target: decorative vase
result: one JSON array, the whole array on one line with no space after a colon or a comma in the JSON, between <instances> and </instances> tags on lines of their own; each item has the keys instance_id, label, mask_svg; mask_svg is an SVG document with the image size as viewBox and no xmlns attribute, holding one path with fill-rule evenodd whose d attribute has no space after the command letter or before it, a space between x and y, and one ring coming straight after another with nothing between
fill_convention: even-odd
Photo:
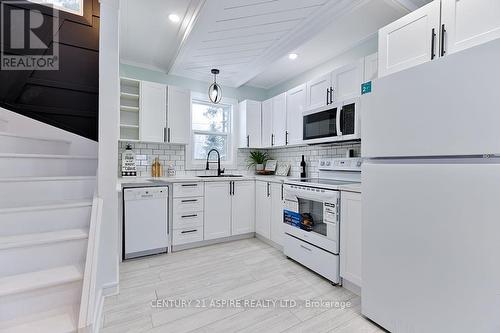
<instances>
[{"instance_id":1,"label":"decorative vase","mask_svg":"<svg viewBox=\"0 0 500 333\"><path fill-rule=\"evenodd\" d=\"M264 164L256 164L256 171L263 171L264 169Z\"/></svg>"}]
</instances>

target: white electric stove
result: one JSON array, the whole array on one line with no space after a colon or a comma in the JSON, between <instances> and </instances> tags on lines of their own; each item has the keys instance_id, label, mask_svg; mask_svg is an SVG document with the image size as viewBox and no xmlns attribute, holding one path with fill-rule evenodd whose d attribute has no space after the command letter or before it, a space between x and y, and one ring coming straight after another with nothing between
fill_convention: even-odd
<instances>
[{"instance_id":1,"label":"white electric stove","mask_svg":"<svg viewBox=\"0 0 500 333\"><path fill-rule=\"evenodd\" d=\"M361 168L362 160L358 158L340 158L336 159L323 159L319 161L319 178L294 179L286 181L284 185L284 227L285 231L284 248L284 254L328 279L335 284L341 284L339 272L340 214L340 186L350 184L359 183L361 179Z\"/></svg>"}]
</instances>

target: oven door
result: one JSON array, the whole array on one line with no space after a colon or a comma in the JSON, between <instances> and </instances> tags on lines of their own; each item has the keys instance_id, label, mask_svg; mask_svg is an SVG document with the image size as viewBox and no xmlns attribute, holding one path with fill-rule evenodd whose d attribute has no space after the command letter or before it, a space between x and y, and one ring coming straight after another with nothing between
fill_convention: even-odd
<instances>
[{"instance_id":1,"label":"oven door","mask_svg":"<svg viewBox=\"0 0 500 333\"><path fill-rule=\"evenodd\" d=\"M286 184L284 187L284 197L285 201L284 214L285 232L334 254L339 254L339 214L340 196L338 191L291 185Z\"/></svg>"},{"instance_id":2,"label":"oven door","mask_svg":"<svg viewBox=\"0 0 500 333\"><path fill-rule=\"evenodd\" d=\"M338 117L340 106L329 105L324 107L303 113L303 139L305 142L310 144L335 141L338 138L340 130L340 118Z\"/></svg>"}]
</instances>

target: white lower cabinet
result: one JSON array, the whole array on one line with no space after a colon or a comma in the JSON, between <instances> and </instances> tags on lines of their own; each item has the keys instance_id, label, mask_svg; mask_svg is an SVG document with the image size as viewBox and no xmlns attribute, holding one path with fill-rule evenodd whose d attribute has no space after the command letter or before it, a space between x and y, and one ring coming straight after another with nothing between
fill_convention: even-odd
<instances>
[{"instance_id":1,"label":"white lower cabinet","mask_svg":"<svg viewBox=\"0 0 500 333\"><path fill-rule=\"evenodd\" d=\"M340 276L359 287L362 287L362 273L361 269L362 261L361 252L362 248L361 229L361 193L345 192L344 190L341 194L341 208L340 241Z\"/></svg>"},{"instance_id":2,"label":"white lower cabinet","mask_svg":"<svg viewBox=\"0 0 500 333\"><path fill-rule=\"evenodd\" d=\"M178 183L173 185L172 225L172 245L175 246L191 243L203 241L204 209L204 200L203 196L204 190L204 184L201 182L196 182L192 183Z\"/></svg>"},{"instance_id":3,"label":"white lower cabinet","mask_svg":"<svg viewBox=\"0 0 500 333\"><path fill-rule=\"evenodd\" d=\"M256 181L256 189L255 193L256 201L256 210L255 231L257 234L265 238L270 239L271 237L271 210L270 187L270 183L262 181Z\"/></svg>"},{"instance_id":4,"label":"white lower cabinet","mask_svg":"<svg viewBox=\"0 0 500 333\"><path fill-rule=\"evenodd\" d=\"M232 207L231 228L231 235L239 235L255 232L255 181L234 181L233 186L231 200Z\"/></svg>"},{"instance_id":5,"label":"white lower cabinet","mask_svg":"<svg viewBox=\"0 0 500 333\"><path fill-rule=\"evenodd\" d=\"M283 187L281 183L271 183L270 187L271 201L271 240L278 245L283 246L283 237L284 233L283 224Z\"/></svg>"},{"instance_id":6,"label":"white lower cabinet","mask_svg":"<svg viewBox=\"0 0 500 333\"><path fill-rule=\"evenodd\" d=\"M205 185L205 197L204 202L205 206L204 213L205 217L204 230L204 240L209 240L231 236L231 218L232 214L231 209L231 182L227 181L221 182L207 182Z\"/></svg>"},{"instance_id":7,"label":"white lower cabinet","mask_svg":"<svg viewBox=\"0 0 500 333\"><path fill-rule=\"evenodd\" d=\"M256 181L256 211L255 232L259 235L281 246L283 245L283 211L282 188L282 184L262 181Z\"/></svg>"}]
</instances>

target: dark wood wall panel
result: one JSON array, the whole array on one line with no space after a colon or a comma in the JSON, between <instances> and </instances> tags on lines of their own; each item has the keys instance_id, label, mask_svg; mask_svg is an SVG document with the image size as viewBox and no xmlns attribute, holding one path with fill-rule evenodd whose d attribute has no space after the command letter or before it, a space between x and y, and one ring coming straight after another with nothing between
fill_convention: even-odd
<instances>
[{"instance_id":1,"label":"dark wood wall panel","mask_svg":"<svg viewBox=\"0 0 500 333\"><path fill-rule=\"evenodd\" d=\"M50 35L43 40L59 46L59 71L18 71L0 70L0 106L32 118L97 141L98 124L99 31L99 0L85 0L83 17L59 11L56 16L52 17L53 12L42 5L37 5L46 20L55 19L59 20L59 29L55 36ZM1 4L8 2L7 0L0 0ZM9 23L4 21L4 25Z\"/></svg>"}]
</instances>

